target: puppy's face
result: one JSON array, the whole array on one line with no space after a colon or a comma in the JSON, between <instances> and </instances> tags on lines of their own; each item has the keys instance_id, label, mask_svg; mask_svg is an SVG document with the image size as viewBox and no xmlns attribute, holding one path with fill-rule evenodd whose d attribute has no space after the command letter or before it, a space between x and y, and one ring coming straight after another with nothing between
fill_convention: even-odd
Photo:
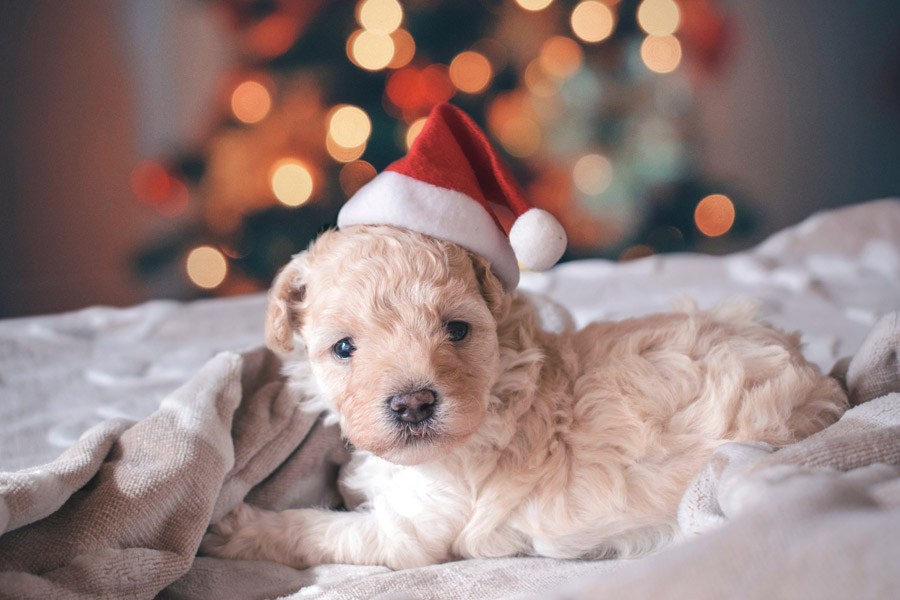
<instances>
[{"instance_id":1,"label":"puppy's face","mask_svg":"<svg viewBox=\"0 0 900 600\"><path fill-rule=\"evenodd\" d=\"M324 233L306 252L297 256L280 274L272 288L267 323L267 341L274 350L289 351L294 331L304 340L318 385L339 415L344 435L356 446L399 464L416 464L438 458L478 429L484 420L490 389L497 375L499 359L496 319L504 304L501 286L484 261L458 246L403 229L383 226L360 226Z\"/></svg>"}]
</instances>

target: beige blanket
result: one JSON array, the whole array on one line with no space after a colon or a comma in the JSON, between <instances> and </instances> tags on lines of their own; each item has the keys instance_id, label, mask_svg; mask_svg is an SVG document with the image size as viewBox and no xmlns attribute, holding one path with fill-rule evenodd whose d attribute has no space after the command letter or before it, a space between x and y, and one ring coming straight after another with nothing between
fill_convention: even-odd
<instances>
[{"instance_id":1,"label":"beige blanket","mask_svg":"<svg viewBox=\"0 0 900 600\"><path fill-rule=\"evenodd\" d=\"M301 572L275 563L230 561L194 556L205 528L242 500L270 508L340 503L335 483L337 471L347 456L337 432L302 412L280 378L277 359L265 350L220 354L162 403L156 412L139 422L112 419L88 431L73 448L42 467L0 474L0 593L3 598L379 598L521 598L542 589L537 597L594 597L607 592L613 597L722 597L736 593L744 597L799 597L837 590L849 592L836 596L874 598L900 581L895 563L900 547L900 394L883 394L899 388L900 319L894 313L880 322L844 373L858 405L834 426L802 443L778 451L756 444L729 444L720 449L691 485L681 505L680 519L689 539L655 556L635 561L580 562L530 558L467 561L397 572L378 567L327 565Z\"/></svg>"}]
</instances>

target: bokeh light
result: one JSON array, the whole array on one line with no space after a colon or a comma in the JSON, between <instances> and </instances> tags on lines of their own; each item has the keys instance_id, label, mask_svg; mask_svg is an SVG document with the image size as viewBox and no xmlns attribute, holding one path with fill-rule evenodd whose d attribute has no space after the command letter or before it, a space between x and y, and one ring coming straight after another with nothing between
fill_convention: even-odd
<instances>
[{"instance_id":1,"label":"bokeh light","mask_svg":"<svg viewBox=\"0 0 900 600\"><path fill-rule=\"evenodd\" d=\"M362 27L371 31L386 34L394 32L401 24L403 17L403 9L397 0L364 0L357 5L357 20Z\"/></svg>"},{"instance_id":2,"label":"bokeh light","mask_svg":"<svg viewBox=\"0 0 900 600\"><path fill-rule=\"evenodd\" d=\"M347 52L349 57L356 65L366 70L375 71L386 68L393 59L395 50L393 39L389 34L367 30L355 31L349 38Z\"/></svg>"},{"instance_id":3,"label":"bokeh light","mask_svg":"<svg viewBox=\"0 0 900 600\"><path fill-rule=\"evenodd\" d=\"M365 111L358 107L350 105L342 105L333 109L328 120L328 134L334 142L345 148L355 148L366 143L372 131L371 121Z\"/></svg>"},{"instance_id":4,"label":"bokeh light","mask_svg":"<svg viewBox=\"0 0 900 600\"><path fill-rule=\"evenodd\" d=\"M193 283L199 287L206 289L211 289L220 285L226 278L228 271L228 266L225 256L218 250L210 246L201 246L194 249L188 254L185 265L188 276Z\"/></svg>"},{"instance_id":5,"label":"bokeh light","mask_svg":"<svg viewBox=\"0 0 900 600\"><path fill-rule=\"evenodd\" d=\"M143 161L134 168L131 175L131 183L132 191L139 200L147 204L155 205L164 200L169 195L171 184L171 178L164 167L160 164L152 161Z\"/></svg>"},{"instance_id":6,"label":"bokeh light","mask_svg":"<svg viewBox=\"0 0 900 600\"><path fill-rule=\"evenodd\" d=\"M332 158L340 162L351 162L361 157L365 151L366 147L366 143L350 148L338 144L329 133L326 137L326 150Z\"/></svg>"},{"instance_id":7,"label":"bokeh light","mask_svg":"<svg viewBox=\"0 0 900 600\"><path fill-rule=\"evenodd\" d=\"M309 170L301 161L294 159L284 159L279 161L272 167L270 179L272 191L277 199L282 203L292 207L301 205L309 199L313 191L313 179Z\"/></svg>"},{"instance_id":8,"label":"bokeh light","mask_svg":"<svg viewBox=\"0 0 900 600\"><path fill-rule=\"evenodd\" d=\"M673 34L678 28L680 21L680 11L678 5L672 0L644 0L637 9L637 20L640 27L649 35L663 36Z\"/></svg>"},{"instance_id":9,"label":"bokeh light","mask_svg":"<svg viewBox=\"0 0 900 600\"><path fill-rule=\"evenodd\" d=\"M523 81L530 92L534 95L539 97L546 98L553 96L559 91L561 84L560 80L549 76L543 69L539 59L534 59L527 66L523 76Z\"/></svg>"},{"instance_id":10,"label":"bokeh light","mask_svg":"<svg viewBox=\"0 0 900 600\"><path fill-rule=\"evenodd\" d=\"M467 93L477 93L483 91L490 82L492 75L491 65L486 57L479 53L472 51L466 51L457 55L452 61L449 68L449 73L452 83L460 90Z\"/></svg>"},{"instance_id":11,"label":"bokeh light","mask_svg":"<svg viewBox=\"0 0 900 600\"><path fill-rule=\"evenodd\" d=\"M241 83L234 90L231 97L231 109L235 117L242 122L249 124L261 121L270 111L272 104L271 95L265 86L257 81L249 80Z\"/></svg>"},{"instance_id":12,"label":"bokeh light","mask_svg":"<svg viewBox=\"0 0 900 600\"><path fill-rule=\"evenodd\" d=\"M389 35L394 43L394 53L392 58L387 67L393 69L398 69L408 64L414 58L416 49L415 43L413 37L405 29L398 29Z\"/></svg>"},{"instance_id":13,"label":"bokeh light","mask_svg":"<svg viewBox=\"0 0 900 600\"><path fill-rule=\"evenodd\" d=\"M409 150L417 136L420 134L427 120L425 116L413 122L408 128L405 137L406 149Z\"/></svg>"},{"instance_id":14,"label":"bokeh light","mask_svg":"<svg viewBox=\"0 0 900 600\"><path fill-rule=\"evenodd\" d=\"M702 199L698 204L694 213L694 218L697 228L705 235L709 237L721 236L729 231L734 223L735 215L734 205L727 196L720 194L712 194Z\"/></svg>"},{"instance_id":15,"label":"bokeh light","mask_svg":"<svg viewBox=\"0 0 900 600\"><path fill-rule=\"evenodd\" d=\"M573 180L577 188L587 195L598 195L605 191L611 184L613 175L613 166L607 158L599 154L588 154L578 159L573 168Z\"/></svg>"},{"instance_id":16,"label":"bokeh light","mask_svg":"<svg viewBox=\"0 0 900 600\"><path fill-rule=\"evenodd\" d=\"M604 3L594 0L585 0L577 5L571 15L570 23L573 31L577 37L586 42L593 43L599 42L609 37L612 33L615 26L615 16L612 10Z\"/></svg>"},{"instance_id":17,"label":"bokeh light","mask_svg":"<svg viewBox=\"0 0 900 600\"><path fill-rule=\"evenodd\" d=\"M339 182L341 187L345 194L349 197L356 193L361 187L373 179L377 173L375 169L370 163L360 160L355 160L347 164L342 167L339 175Z\"/></svg>"},{"instance_id":18,"label":"bokeh light","mask_svg":"<svg viewBox=\"0 0 900 600\"><path fill-rule=\"evenodd\" d=\"M517 4L524 9L530 11L538 11L542 10L551 4L553 0L516 0Z\"/></svg>"},{"instance_id":19,"label":"bokeh light","mask_svg":"<svg viewBox=\"0 0 900 600\"><path fill-rule=\"evenodd\" d=\"M543 43L540 50L538 60L543 71L549 75L562 79L567 79L573 76L581 67L583 60L583 52L580 45L570 38L563 36L553 36Z\"/></svg>"},{"instance_id":20,"label":"bokeh light","mask_svg":"<svg viewBox=\"0 0 900 600\"><path fill-rule=\"evenodd\" d=\"M682 54L681 46L678 40L674 36L669 35L665 36L648 36L643 42L640 49L641 57L645 65L651 70L658 73L667 73L672 71L677 68L681 60Z\"/></svg>"},{"instance_id":21,"label":"bokeh light","mask_svg":"<svg viewBox=\"0 0 900 600\"><path fill-rule=\"evenodd\" d=\"M521 158L531 156L539 149L542 139L539 125L532 119L527 117L512 117L500 126L499 135L500 142L511 155Z\"/></svg>"}]
</instances>

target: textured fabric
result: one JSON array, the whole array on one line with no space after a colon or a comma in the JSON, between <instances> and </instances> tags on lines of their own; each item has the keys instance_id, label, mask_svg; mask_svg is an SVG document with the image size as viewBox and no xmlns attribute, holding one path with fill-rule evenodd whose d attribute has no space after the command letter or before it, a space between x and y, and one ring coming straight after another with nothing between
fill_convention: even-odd
<instances>
[{"instance_id":1,"label":"textured fabric","mask_svg":"<svg viewBox=\"0 0 900 600\"><path fill-rule=\"evenodd\" d=\"M224 353L214 358L187 383L165 399L155 413L137 423L121 419L107 421L86 432L78 442L55 461L41 467L0 475L0 598L149 598L187 573L180 587L191 587L195 574L188 572L203 533L211 520L217 520L244 498L269 508L317 504L334 506L340 502L335 483L337 470L347 455L336 428L322 426L315 416L300 411L295 394L287 392L279 372L280 363L265 349L240 354ZM240 582L231 580L217 597L243 597L227 595ZM263 569L255 584L278 582ZM220 564L214 582L233 569ZM198 571L196 577L203 577L210 569ZM292 584L273 593L297 588ZM284 570L269 566L276 574Z\"/></svg>"},{"instance_id":2,"label":"textured fabric","mask_svg":"<svg viewBox=\"0 0 900 600\"><path fill-rule=\"evenodd\" d=\"M219 350L260 343L264 296L189 303L155 302L124 310L97 308L67 314L0 322L0 470L0 567L0 598L273 598L471 598L636 597L889 597L884 585L900 586L883 561L900 555L889 539L897 530L896 395L881 396L891 386L896 316L877 317L898 307L900 282L900 201L887 200L821 214L747 252L721 258L685 255L657 257L621 264L604 261L569 262L545 274L526 274L522 285L565 306L578 326L594 319L619 319L661 310L681 294L691 295L705 308L733 297L758 297L767 318L781 327L803 330L807 355L827 370L841 355L857 354L844 368L859 398L877 396L848 412L836 425L802 443L778 450L752 444L724 446L697 477L682 502L682 522L690 534L684 542L640 561L584 562L518 558L460 562L395 573L381 567L325 565L300 572L275 563L224 561L192 555L208 522L246 494L252 502L275 508L335 502L334 477L344 451L335 433L286 403L271 355L262 350L216 355ZM541 309L548 328L568 327L571 321L552 304ZM568 597L557 587L569 582Z\"/></svg>"}]
</instances>

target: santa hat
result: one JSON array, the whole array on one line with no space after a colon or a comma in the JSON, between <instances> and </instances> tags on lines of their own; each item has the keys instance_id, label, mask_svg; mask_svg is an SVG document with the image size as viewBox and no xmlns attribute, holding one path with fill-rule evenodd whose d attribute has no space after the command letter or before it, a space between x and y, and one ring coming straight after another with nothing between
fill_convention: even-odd
<instances>
[{"instance_id":1,"label":"santa hat","mask_svg":"<svg viewBox=\"0 0 900 600\"><path fill-rule=\"evenodd\" d=\"M382 224L402 227L457 244L487 259L507 292L515 288L519 280L519 264L530 270L546 270L558 261L566 248L566 236L562 227L550 213L530 205L505 164L484 133L469 116L453 105L441 104L434 108L407 155L393 163L364 186L341 208L337 222L340 229L363 224ZM508 238L490 204L507 207L516 217Z\"/></svg>"}]
</instances>

